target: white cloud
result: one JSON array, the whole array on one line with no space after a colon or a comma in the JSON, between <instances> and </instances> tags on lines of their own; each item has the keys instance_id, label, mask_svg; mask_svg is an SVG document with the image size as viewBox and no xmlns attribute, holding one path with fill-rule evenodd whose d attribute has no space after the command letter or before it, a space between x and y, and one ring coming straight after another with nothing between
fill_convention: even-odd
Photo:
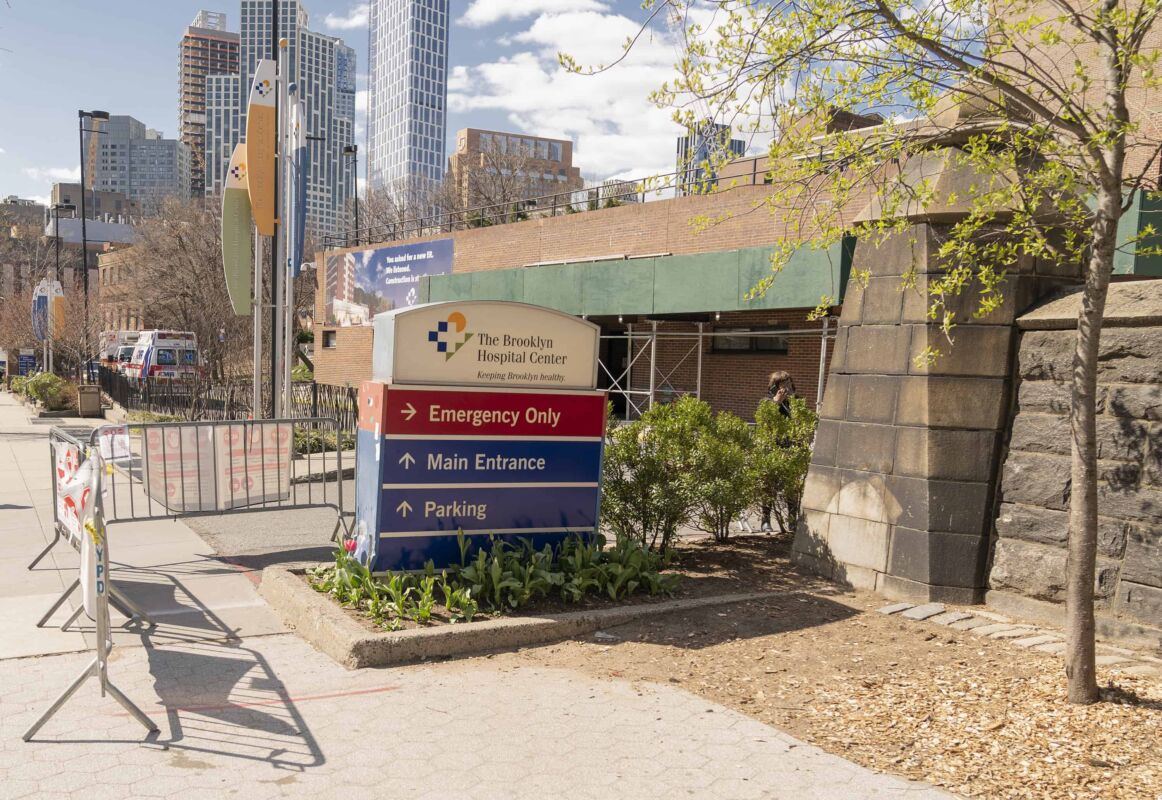
<instances>
[{"instance_id":1,"label":"white cloud","mask_svg":"<svg viewBox=\"0 0 1162 800\"><path fill-rule=\"evenodd\" d=\"M6 153L6 151L4 148L0 147L0 155L2 155Z\"/></svg>"},{"instance_id":2,"label":"white cloud","mask_svg":"<svg viewBox=\"0 0 1162 800\"><path fill-rule=\"evenodd\" d=\"M368 111L368 90L364 89L360 89L355 92L355 108L357 113L364 114Z\"/></svg>"},{"instance_id":3,"label":"white cloud","mask_svg":"<svg viewBox=\"0 0 1162 800\"><path fill-rule=\"evenodd\" d=\"M598 75L575 75L559 66L556 53L566 51L584 65L609 64L621 55L623 42L641 28L639 22L617 14L575 9L564 13L540 13L530 25L510 38L523 49L490 62L454 69L449 77L449 109L455 112L498 111L506 113L514 131L575 140L574 162L587 178L602 179L612 176L639 176L673 172L675 141L680 132L667 110L655 107L648 94L673 77L673 66L678 54L675 41L666 30L652 30L642 37L624 62Z\"/></svg>"},{"instance_id":4,"label":"white cloud","mask_svg":"<svg viewBox=\"0 0 1162 800\"><path fill-rule=\"evenodd\" d=\"M350 8L346 15L327 14L323 21L325 27L335 30L349 30L367 27L369 22L369 3L359 3Z\"/></svg>"},{"instance_id":5,"label":"white cloud","mask_svg":"<svg viewBox=\"0 0 1162 800\"><path fill-rule=\"evenodd\" d=\"M608 11L609 4L600 0L521 0L517 3L512 0L474 0L458 22L469 27L484 27L506 19L514 20L544 13L561 13L583 11Z\"/></svg>"},{"instance_id":6,"label":"white cloud","mask_svg":"<svg viewBox=\"0 0 1162 800\"><path fill-rule=\"evenodd\" d=\"M80 171L79 167L66 168L56 167L49 167L45 168L37 167L29 167L22 170L25 175L34 180L40 181L61 182L78 181L80 177Z\"/></svg>"}]
</instances>

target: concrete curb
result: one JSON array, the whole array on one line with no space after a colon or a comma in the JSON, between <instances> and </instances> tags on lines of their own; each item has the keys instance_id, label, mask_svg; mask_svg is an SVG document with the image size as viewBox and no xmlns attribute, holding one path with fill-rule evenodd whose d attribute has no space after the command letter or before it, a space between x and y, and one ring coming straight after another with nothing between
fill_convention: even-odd
<instances>
[{"instance_id":1,"label":"concrete curb","mask_svg":"<svg viewBox=\"0 0 1162 800\"><path fill-rule=\"evenodd\" d=\"M649 603L595 610L562 613L550 616L502 618L470 623L378 633L369 631L328 598L310 588L301 577L304 570L273 566L263 570L260 592L286 625L318 649L349 669L397 665L429 658L462 656L566 639L648 616L782 596L787 592L761 592Z\"/></svg>"}]
</instances>

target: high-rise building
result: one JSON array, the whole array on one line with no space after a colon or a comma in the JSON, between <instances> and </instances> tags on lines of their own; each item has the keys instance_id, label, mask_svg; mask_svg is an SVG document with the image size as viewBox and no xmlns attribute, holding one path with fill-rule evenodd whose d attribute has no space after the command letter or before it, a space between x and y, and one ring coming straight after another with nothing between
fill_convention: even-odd
<instances>
[{"instance_id":1,"label":"high-rise building","mask_svg":"<svg viewBox=\"0 0 1162 800\"><path fill-rule=\"evenodd\" d=\"M347 199L351 197L354 178L353 164L342 157L343 149L354 141L356 52L339 39L309 30L307 13L298 0L278 0L278 38L287 38L286 68L304 103L311 166L307 194L307 228L316 237L338 231L347 225ZM271 58L271 3L267 0L241 0L239 76L208 76L206 92L206 194L220 194L233 146L245 139L246 107L252 77L259 59Z\"/></svg>"},{"instance_id":2,"label":"high-rise building","mask_svg":"<svg viewBox=\"0 0 1162 800\"><path fill-rule=\"evenodd\" d=\"M187 28L180 43L179 78L179 116L180 138L191 150L191 193L195 196L204 195L206 188L206 99L208 78L212 76L237 76L239 72L239 35L226 30L226 14L202 10Z\"/></svg>"},{"instance_id":3,"label":"high-rise building","mask_svg":"<svg viewBox=\"0 0 1162 800\"><path fill-rule=\"evenodd\" d=\"M686 135L678 138L676 166L677 178L676 185L679 194L701 193L714 188L717 179L715 167L731 159L745 156L746 144L743 140L731 139L731 127L707 119L698 122L688 128Z\"/></svg>"},{"instance_id":4,"label":"high-rise building","mask_svg":"<svg viewBox=\"0 0 1162 800\"><path fill-rule=\"evenodd\" d=\"M448 159L448 177L455 189L458 201L465 208L509 203L516 200L534 198L579 190L584 184L579 168L572 164L573 141L469 128L464 128L456 133L456 149Z\"/></svg>"},{"instance_id":5,"label":"high-rise building","mask_svg":"<svg viewBox=\"0 0 1162 800\"><path fill-rule=\"evenodd\" d=\"M449 0L370 0L370 17L368 143L368 175L371 185L396 190L416 182L435 181L443 177L445 158Z\"/></svg>"},{"instance_id":6,"label":"high-rise building","mask_svg":"<svg viewBox=\"0 0 1162 800\"><path fill-rule=\"evenodd\" d=\"M115 115L106 120L93 119L87 120L92 129L100 132L87 133L88 141L86 164L88 185L95 190L121 192L145 214L156 210L160 201L167 197L189 198L190 194L190 149L183 141L167 139L158 131L149 128L131 116Z\"/></svg>"}]
</instances>

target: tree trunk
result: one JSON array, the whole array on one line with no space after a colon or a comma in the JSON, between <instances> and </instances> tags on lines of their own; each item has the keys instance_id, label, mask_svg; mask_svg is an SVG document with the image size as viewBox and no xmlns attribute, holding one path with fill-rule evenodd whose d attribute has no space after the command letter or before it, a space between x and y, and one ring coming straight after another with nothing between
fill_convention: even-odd
<instances>
[{"instance_id":1,"label":"tree trunk","mask_svg":"<svg viewBox=\"0 0 1162 800\"><path fill-rule=\"evenodd\" d=\"M1094 589L1097 542L1097 461L1095 405L1099 343L1116 242L1117 223L1120 217L1121 195L1117 184L1100 188L1092 228L1092 246L1085 268L1085 284L1077 323L1076 344L1072 365L1071 408L1071 480L1066 587L1066 621L1067 645L1065 659L1069 702L1087 704L1098 700L1095 659Z\"/></svg>"}]
</instances>

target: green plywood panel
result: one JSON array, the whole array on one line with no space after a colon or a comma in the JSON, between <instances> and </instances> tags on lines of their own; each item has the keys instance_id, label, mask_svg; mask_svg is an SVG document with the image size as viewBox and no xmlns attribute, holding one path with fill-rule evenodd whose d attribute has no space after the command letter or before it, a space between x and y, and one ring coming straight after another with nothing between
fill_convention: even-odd
<instances>
[{"instance_id":1,"label":"green plywood panel","mask_svg":"<svg viewBox=\"0 0 1162 800\"><path fill-rule=\"evenodd\" d=\"M1118 230L1118 248L1115 252L1113 274L1129 274L1151 276L1162 276L1162 256L1135 253L1137 250L1162 244L1162 236L1152 236L1135 243L1129 242L1132 238L1139 235L1146 226L1153 226L1154 230L1162 231L1162 198L1151 197L1145 191L1138 191L1133 203L1120 220Z\"/></svg>"},{"instance_id":2,"label":"green plywood panel","mask_svg":"<svg viewBox=\"0 0 1162 800\"><path fill-rule=\"evenodd\" d=\"M431 302L430 276L422 276L417 286L418 298L418 303L424 303Z\"/></svg>"},{"instance_id":3,"label":"green plywood panel","mask_svg":"<svg viewBox=\"0 0 1162 800\"><path fill-rule=\"evenodd\" d=\"M583 312L590 315L647 314L653 313L655 258L598 262L577 266L582 278L582 300Z\"/></svg>"},{"instance_id":4,"label":"green plywood panel","mask_svg":"<svg viewBox=\"0 0 1162 800\"><path fill-rule=\"evenodd\" d=\"M472 284L472 275L468 273L437 275L429 277L429 302L455 301L474 299Z\"/></svg>"},{"instance_id":5,"label":"green plywood panel","mask_svg":"<svg viewBox=\"0 0 1162 800\"><path fill-rule=\"evenodd\" d=\"M727 251L687 256L677 256L657 259L654 271L654 312L660 314L734 309L738 306L738 273L739 251Z\"/></svg>"},{"instance_id":6,"label":"green plywood panel","mask_svg":"<svg viewBox=\"0 0 1162 800\"><path fill-rule=\"evenodd\" d=\"M579 315L583 313L582 300L581 273L588 265L564 264L525 268L524 281L524 302L556 309L570 314Z\"/></svg>"},{"instance_id":7,"label":"green plywood panel","mask_svg":"<svg viewBox=\"0 0 1162 800\"><path fill-rule=\"evenodd\" d=\"M753 248L740 251L738 278L738 309L763 309L815 307L824 294L838 299L842 295L848 266L843 246L838 244L828 249L818 250L805 246L795 251L782 271L777 275L765 294L748 301L743 299L749 291L771 272L771 250L766 248Z\"/></svg>"},{"instance_id":8,"label":"green plywood panel","mask_svg":"<svg viewBox=\"0 0 1162 800\"><path fill-rule=\"evenodd\" d=\"M514 301L524 301L524 269L507 269L475 272L471 273L472 299Z\"/></svg>"}]
</instances>

